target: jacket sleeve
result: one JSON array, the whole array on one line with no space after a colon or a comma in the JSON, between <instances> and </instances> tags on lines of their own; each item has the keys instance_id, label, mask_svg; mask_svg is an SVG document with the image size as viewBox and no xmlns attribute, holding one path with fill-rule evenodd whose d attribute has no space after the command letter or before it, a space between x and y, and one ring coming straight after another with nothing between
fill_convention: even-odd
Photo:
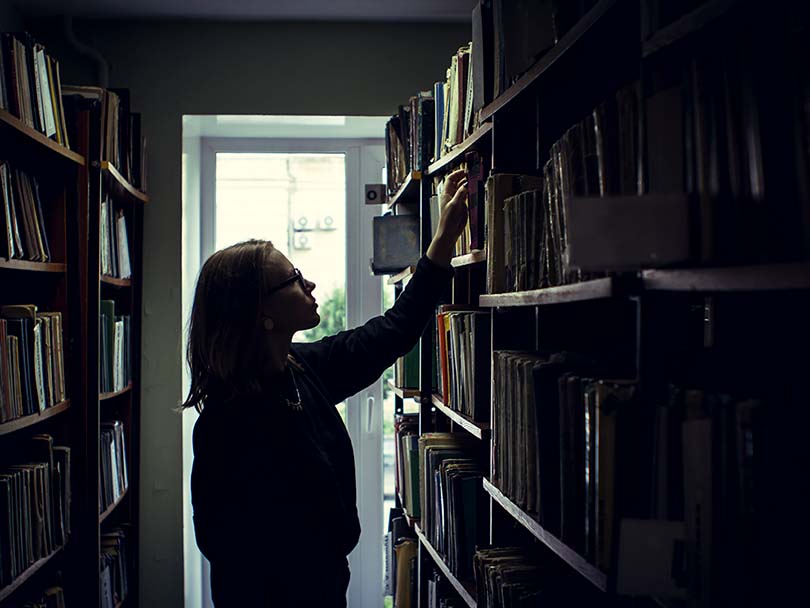
<instances>
[{"instance_id":1,"label":"jacket sleeve","mask_svg":"<svg viewBox=\"0 0 810 608\"><path fill-rule=\"evenodd\" d=\"M446 288L453 273L452 269L444 269L423 256L418 262L414 275L392 308L383 315L373 318L363 325L355 329L344 331L311 344L295 344L295 350L313 370L325 387L332 403L337 404L368 386L400 357L406 354L414 347L435 310L436 305Z\"/></svg>"}]
</instances>

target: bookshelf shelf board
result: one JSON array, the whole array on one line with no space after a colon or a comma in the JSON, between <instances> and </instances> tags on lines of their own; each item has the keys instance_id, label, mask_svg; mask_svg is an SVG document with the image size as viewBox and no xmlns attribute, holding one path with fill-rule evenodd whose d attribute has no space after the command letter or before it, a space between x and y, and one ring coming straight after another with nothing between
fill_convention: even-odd
<instances>
[{"instance_id":1,"label":"bookshelf shelf board","mask_svg":"<svg viewBox=\"0 0 810 608\"><path fill-rule=\"evenodd\" d=\"M608 277L567 285L519 292L496 294L484 294L479 297L479 306L484 307L505 307L528 306L554 304L601 299L614 297L620 293L616 278Z\"/></svg>"},{"instance_id":2,"label":"bookshelf shelf board","mask_svg":"<svg viewBox=\"0 0 810 608\"><path fill-rule=\"evenodd\" d=\"M467 151L478 150L483 151L489 141L493 127L491 122L485 122L468 137L438 160L429 165L427 175L432 176L439 174L463 159L464 155Z\"/></svg>"},{"instance_id":3,"label":"bookshelf shelf board","mask_svg":"<svg viewBox=\"0 0 810 608\"><path fill-rule=\"evenodd\" d=\"M149 196L137 189L124 178L114 165L107 161L101 161L101 169L105 177L108 188L111 194L120 201L127 201L145 204L149 202Z\"/></svg>"},{"instance_id":4,"label":"bookshelf shelf board","mask_svg":"<svg viewBox=\"0 0 810 608\"><path fill-rule=\"evenodd\" d=\"M607 591L607 576L593 565L589 563L579 554L542 528L542 526L516 505L488 480L484 477L483 485L486 492L508 513L559 557L583 576L601 591Z\"/></svg>"},{"instance_id":5,"label":"bookshelf shelf board","mask_svg":"<svg viewBox=\"0 0 810 608\"><path fill-rule=\"evenodd\" d=\"M32 414L8 421L0 424L0 435L5 435L16 431L39 423L45 420L54 417L70 408L70 400L68 399L52 406L39 413Z\"/></svg>"},{"instance_id":6,"label":"bookshelf shelf board","mask_svg":"<svg viewBox=\"0 0 810 608\"><path fill-rule=\"evenodd\" d=\"M616 0L601 0L582 17L569 31L520 78L493 101L481 110L480 120L484 121L505 107L514 99L540 79L547 70L571 50L610 10L617 3Z\"/></svg>"},{"instance_id":7,"label":"bookshelf shelf board","mask_svg":"<svg viewBox=\"0 0 810 608\"><path fill-rule=\"evenodd\" d=\"M18 576L9 584L0 590L0 604L9 597L29 579L45 566L48 562L62 550L62 546L58 547L48 555L36 561Z\"/></svg>"},{"instance_id":8,"label":"bookshelf shelf board","mask_svg":"<svg viewBox=\"0 0 810 608\"><path fill-rule=\"evenodd\" d=\"M409 266L397 274L396 274L389 277L387 281L387 285L394 285L412 276L415 271L415 266Z\"/></svg>"},{"instance_id":9,"label":"bookshelf shelf board","mask_svg":"<svg viewBox=\"0 0 810 608\"><path fill-rule=\"evenodd\" d=\"M702 29L728 12L740 0L711 0L673 22L663 27L657 31L642 44L642 55L646 58Z\"/></svg>"},{"instance_id":10,"label":"bookshelf shelf board","mask_svg":"<svg viewBox=\"0 0 810 608\"><path fill-rule=\"evenodd\" d=\"M133 388L131 383L119 391L103 393L99 393L99 400L107 400L119 396L128 392Z\"/></svg>"},{"instance_id":11,"label":"bookshelf shelf board","mask_svg":"<svg viewBox=\"0 0 810 608\"><path fill-rule=\"evenodd\" d=\"M418 203L419 184L422 174L418 171L411 172L397 191L388 201L388 208L392 208L398 204Z\"/></svg>"},{"instance_id":12,"label":"bookshelf shelf board","mask_svg":"<svg viewBox=\"0 0 810 608\"><path fill-rule=\"evenodd\" d=\"M8 147L2 146L3 151L14 150L15 154L24 149L26 154L32 156L45 153L51 158L69 162L79 166L85 165L85 158L81 155L52 140L29 126L6 110L0 108L0 141L8 142Z\"/></svg>"},{"instance_id":13,"label":"bookshelf shelf board","mask_svg":"<svg viewBox=\"0 0 810 608\"><path fill-rule=\"evenodd\" d=\"M451 266L458 268L486 262L487 256L486 248L482 250L474 250L467 254L453 257L451 261Z\"/></svg>"},{"instance_id":14,"label":"bookshelf shelf board","mask_svg":"<svg viewBox=\"0 0 810 608\"><path fill-rule=\"evenodd\" d=\"M643 288L648 291L667 291L724 292L747 292L789 290L803 290L810 289L810 262L764 265L662 270L647 270L642 272Z\"/></svg>"},{"instance_id":15,"label":"bookshelf shelf board","mask_svg":"<svg viewBox=\"0 0 810 608\"><path fill-rule=\"evenodd\" d=\"M26 260L0 258L0 270L6 269L11 270L16 270L63 274L66 272L67 265L63 263L42 262L38 262Z\"/></svg>"},{"instance_id":16,"label":"bookshelf shelf board","mask_svg":"<svg viewBox=\"0 0 810 608\"><path fill-rule=\"evenodd\" d=\"M130 279L123 279L109 276L105 275L100 275L100 281L105 284L116 287L130 287L132 283Z\"/></svg>"},{"instance_id":17,"label":"bookshelf shelf board","mask_svg":"<svg viewBox=\"0 0 810 608\"><path fill-rule=\"evenodd\" d=\"M420 541L432 558L436 565L456 590L467 605L471 608L475 608L477 605L475 594L475 590L472 584L463 582L457 579L444 561L442 557L432 546L418 525L414 528Z\"/></svg>"},{"instance_id":18,"label":"bookshelf shelf board","mask_svg":"<svg viewBox=\"0 0 810 608\"><path fill-rule=\"evenodd\" d=\"M395 395L403 399L414 398L420 398L420 393L419 389L397 387L392 379L388 379L389 386Z\"/></svg>"},{"instance_id":19,"label":"bookshelf shelf board","mask_svg":"<svg viewBox=\"0 0 810 608\"><path fill-rule=\"evenodd\" d=\"M431 402L435 407L453 422L474 436L480 439L487 439L490 434L490 427L488 423L478 422L472 420L466 416L452 409L445 404L439 395L433 394Z\"/></svg>"},{"instance_id":20,"label":"bookshelf shelf board","mask_svg":"<svg viewBox=\"0 0 810 608\"><path fill-rule=\"evenodd\" d=\"M119 497L104 511L99 515L99 524L101 524L116 508L124 499L127 495L127 489L125 489Z\"/></svg>"}]
</instances>

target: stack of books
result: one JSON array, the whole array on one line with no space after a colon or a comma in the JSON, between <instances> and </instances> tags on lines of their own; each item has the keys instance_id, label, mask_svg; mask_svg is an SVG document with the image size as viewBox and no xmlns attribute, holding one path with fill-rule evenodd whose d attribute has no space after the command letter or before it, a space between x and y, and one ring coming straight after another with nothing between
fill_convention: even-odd
<instances>
[{"instance_id":1,"label":"stack of books","mask_svg":"<svg viewBox=\"0 0 810 608\"><path fill-rule=\"evenodd\" d=\"M0 109L8 111L28 126L44 134L65 147L69 145L61 94L62 90L58 62L46 53L45 48L27 33L0 33Z\"/></svg>"},{"instance_id":2,"label":"stack of books","mask_svg":"<svg viewBox=\"0 0 810 608\"><path fill-rule=\"evenodd\" d=\"M0 255L12 259L22 259L40 262L49 262L52 258L47 233L38 180L27 173L15 168L11 168L8 163L0 160L0 203L3 207L0 211Z\"/></svg>"},{"instance_id":3,"label":"stack of books","mask_svg":"<svg viewBox=\"0 0 810 608\"><path fill-rule=\"evenodd\" d=\"M126 536L124 530L120 528L115 528L111 532L101 534L100 570L101 608L114 608L121 605L128 595Z\"/></svg>"},{"instance_id":4,"label":"stack of books","mask_svg":"<svg viewBox=\"0 0 810 608\"><path fill-rule=\"evenodd\" d=\"M131 381L132 375L130 354L131 350L131 315L115 315L115 302L111 300L101 300L100 305L101 341L100 372L100 392L105 393L122 391Z\"/></svg>"},{"instance_id":5,"label":"stack of books","mask_svg":"<svg viewBox=\"0 0 810 608\"><path fill-rule=\"evenodd\" d=\"M469 434L437 433L422 434L418 439L419 449L421 497L421 528L431 544L442 557L453 574L460 580L473 580L472 559L477 545L485 541L487 529L486 512L482 481L484 474L480 463L475 455L480 446Z\"/></svg>"},{"instance_id":6,"label":"stack of books","mask_svg":"<svg viewBox=\"0 0 810 608\"><path fill-rule=\"evenodd\" d=\"M37 413L64 401L66 396L62 317L60 312L40 312L34 304L5 305L0 308L0 375L0 423Z\"/></svg>"},{"instance_id":7,"label":"stack of books","mask_svg":"<svg viewBox=\"0 0 810 608\"><path fill-rule=\"evenodd\" d=\"M440 389L445 405L467 416L473 420L484 422L489 419L490 369L490 313L483 311L456 310L457 306L449 305L441 305L437 314L438 341L437 348L441 376Z\"/></svg>"},{"instance_id":8,"label":"stack of books","mask_svg":"<svg viewBox=\"0 0 810 608\"><path fill-rule=\"evenodd\" d=\"M101 233L100 237L101 243L101 271L103 275L124 279L131 278L131 269L127 223L123 209L117 209L111 200L106 199L101 202L100 221Z\"/></svg>"},{"instance_id":9,"label":"stack of books","mask_svg":"<svg viewBox=\"0 0 810 608\"><path fill-rule=\"evenodd\" d=\"M395 418L394 428L395 434L395 459L396 469L395 486L405 513L412 518L419 519L420 515L419 456L418 440L419 436L418 414L398 414Z\"/></svg>"},{"instance_id":10,"label":"stack of books","mask_svg":"<svg viewBox=\"0 0 810 608\"><path fill-rule=\"evenodd\" d=\"M431 92L420 92L418 95L411 97L407 106L400 106L397 114L390 118L386 126L386 158L388 193L392 197L412 172L426 170L433 153L434 122L434 100Z\"/></svg>"},{"instance_id":11,"label":"stack of books","mask_svg":"<svg viewBox=\"0 0 810 608\"><path fill-rule=\"evenodd\" d=\"M99 512L102 513L122 496L128 488L127 461L123 424L119 419L101 423L100 440L100 473L99 496Z\"/></svg>"},{"instance_id":12,"label":"stack of books","mask_svg":"<svg viewBox=\"0 0 810 608\"><path fill-rule=\"evenodd\" d=\"M36 561L49 555L66 542L70 531L70 448L53 445L53 438L49 435L35 435L24 447L24 453L15 455L17 460L25 464L5 464L0 473L0 586L8 585Z\"/></svg>"}]
</instances>

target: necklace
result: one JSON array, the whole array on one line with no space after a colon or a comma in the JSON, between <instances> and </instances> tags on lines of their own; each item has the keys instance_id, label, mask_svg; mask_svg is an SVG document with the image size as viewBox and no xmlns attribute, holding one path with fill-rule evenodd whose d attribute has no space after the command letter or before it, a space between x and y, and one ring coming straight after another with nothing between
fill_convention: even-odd
<instances>
[{"instance_id":1,"label":"necklace","mask_svg":"<svg viewBox=\"0 0 810 608\"><path fill-rule=\"evenodd\" d=\"M302 411L302 401L299 389L293 371L289 367L287 368L295 393L295 401L290 400L285 394L285 398L284 396L287 406L289 407L294 411Z\"/></svg>"}]
</instances>

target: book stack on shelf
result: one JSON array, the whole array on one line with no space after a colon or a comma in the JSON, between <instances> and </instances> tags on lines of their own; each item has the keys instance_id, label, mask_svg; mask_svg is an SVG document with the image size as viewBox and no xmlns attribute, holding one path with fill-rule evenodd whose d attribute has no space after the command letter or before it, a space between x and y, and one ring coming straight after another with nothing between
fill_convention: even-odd
<instances>
[{"instance_id":1,"label":"book stack on shelf","mask_svg":"<svg viewBox=\"0 0 810 608\"><path fill-rule=\"evenodd\" d=\"M394 425L396 474L395 479L395 488L401 508L406 517L416 520L420 519L419 464L419 449L418 416L412 412L411 414L397 414Z\"/></svg>"},{"instance_id":2,"label":"book stack on shelf","mask_svg":"<svg viewBox=\"0 0 810 608\"><path fill-rule=\"evenodd\" d=\"M123 603L128 597L128 573L126 543L126 534L123 528L119 527L101 535L101 552L100 556L101 570L100 576L101 592L101 608L115 608Z\"/></svg>"},{"instance_id":3,"label":"book stack on shelf","mask_svg":"<svg viewBox=\"0 0 810 608\"><path fill-rule=\"evenodd\" d=\"M455 59L454 83L472 79L472 99L483 80L484 106L448 141L447 86L436 87L435 158L415 187L424 250L435 230L443 177L459 167L468 173L470 222L457 252L451 297L438 307L435 330L424 332L420 345L420 414L398 421L398 506L402 506L405 454L420 470L419 521L410 520L418 537L419 597L407 605L437 605L440 598L470 606L540 605L557 597L572 605L762 605L774 589L795 589L800 579L771 568L764 556L787 551L791 517L769 518L769 504L800 517L799 498L807 486L790 475L807 418L801 395L810 327L803 312L810 303L810 133L806 14L793 7L717 0L682 3L618 1L511 3L480 0L472 13L473 44ZM452 548L469 515L451 488L469 476L482 476L485 542ZM421 450L433 437L447 438L446 451ZM412 483L407 504L415 506Z\"/></svg>"},{"instance_id":4,"label":"book stack on shelf","mask_svg":"<svg viewBox=\"0 0 810 608\"><path fill-rule=\"evenodd\" d=\"M23 124L52 139L58 144L70 149L61 96L61 84L58 61L49 55L43 46L29 34L25 33L0 33L0 111L4 111L21 120Z\"/></svg>"},{"instance_id":5,"label":"book stack on shelf","mask_svg":"<svg viewBox=\"0 0 810 608\"><path fill-rule=\"evenodd\" d=\"M5 305L0 308L0 394L0 423L39 413L64 403L66 399L65 366L61 312L38 312L35 304L21 305Z\"/></svg>"},{"instance_id":6,"label":"book stack on shelf","mask_svg":"<svg viewBox=\"0 0 810 608\"><path fill-rule=\"evenodd\" d=\"M118 420L102 422L100 442L101 464L99 495L99 514L103 516L109 508L117 503L127 490L128 486L127 463L125 441L122 422Z\"/></svg>"},{"instance_id":7,"label":"book stack on shelf","mask_svg":"<svg viewBox=\"0 0 810 608\"><path fill-rule=\"evenodd\" d=\"M8 259L19 259L40 262L48 262L52 260L48 238L48 232L43 211L38 181L32 176L22 170L11 168L8 163L0 161L0 196L3 204L2 231L0 235L0 252Z\"/></svg>"}]
</instances>

